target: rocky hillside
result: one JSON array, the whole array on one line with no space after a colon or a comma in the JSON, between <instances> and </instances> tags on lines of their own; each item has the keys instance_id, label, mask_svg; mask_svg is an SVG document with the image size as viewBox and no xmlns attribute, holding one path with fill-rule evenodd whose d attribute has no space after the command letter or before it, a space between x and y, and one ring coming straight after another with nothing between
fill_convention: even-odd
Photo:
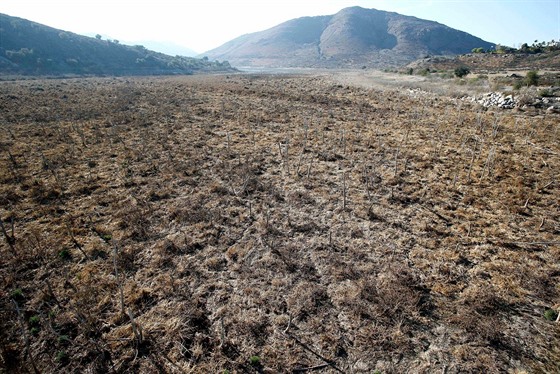
<instances>
[{"instance_id":1,"label":"rocky hillside","mask_svg":"<svg viewBox=\"0 0 560 374\"><path fill-rule=\"evenodd\" d=\"M460 66L465 66L474 72L483 72L501 70L560 70L560 50L553 50L534 54L528 53L505 53L501 54L491 53L472 53L451 57L431 57L425 58L412 62L408 67L418 70L424 69L435 70L451 70Z\"/></svg>"},{"instance_id":2,"label":"rocky hillside","mask_svg":"<svg viewBox=\"0 0 560 374\"><path fill-rule=\"evenodd\" d=\"M174 57L148 50L142 46L132 46L122 45L117 41L104 40L83 36L53 28L23 19L0 14L0 75L149 75L172 74L190 74L198 72L232 70L228 62L212 62L205 60L179 56Z\"/></svg>"},{"instance_id":3,"label":"rocky hillside","mask_svg":"<svg viewBox=\"0 0 560 374\"><path fill-rule=\"evenodd\" d=\"M402 65L428 55L453 55L466 53L477 47L491 48L492 44L474 36L438 23L395 13L357 7L350 7L342 10L335 15L299 18L288 21L267 30L241 36L205 54L213 59L226 59L236 66L319 67L382 67Z\"/></svg>"}]
</instances>

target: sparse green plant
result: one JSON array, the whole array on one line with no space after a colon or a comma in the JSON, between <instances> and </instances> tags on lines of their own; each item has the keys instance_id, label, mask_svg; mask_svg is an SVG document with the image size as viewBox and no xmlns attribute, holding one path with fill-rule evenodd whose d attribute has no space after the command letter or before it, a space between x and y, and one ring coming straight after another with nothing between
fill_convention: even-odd
<instances>
[{"instance_id":1,"label":"sparse green plant","mask_svg":"<svg viewBox=\"0 0 560 374\"><path fill-rule=\"evenodd\" d=\"M440 78L445 79L450 79L454 77L454 74L452 72L448 71L445 71L439 74L439 76Z\"/></svg>"},{"instance_id":2,"label":"sparse green plant","mask_svg":"<svg viewBox=\"0 0 560 374\"><path fill-rule=\"evenodd\" d=\"M498 43L495 48L496 53L501 54L512 53L516 51L515 49L507 46L499 45Z\"/></svg>"},{"instance_id":3,"label":"sparse green plant","mask_svg":"<svg viewBox=\"0 0 560 374\"><path fill-rule=\"evenodd\" d=\"M68 248L61 249L58 253L59 258L63 260L69 260L72 258L71 253Z\"/></svg>"},{"instance_id":4,"label":"sparse green plant","mask_svg":"<svg viewBox=\"0 0 560 374\"><path fill-rule=\"evenodd\" d=\"M558 312L552 309L547 309L544 313L545 320L546 319L550 321L555 321L558 317Z\"/></svg>"},{"instance_id":5,"label":"sparse green plant","mask_svg":"<svg viewBox=\"0 0 560 374\"><path fill-rule=\"evenodd\" d=\"M41 321L39 317L39 316L34 315L36 316L33 316L29 317L29 331L31 334L32 335L36 335L39 333L40 327L40 323Z\"/></svg>"},{"instance_id":6,"label":"sparse green plant","mask_svg":"<svg viewBox=\"0 0 560 374\"><path fill-rule=\"evenodd\" d=\"M40 322L40 320L39 316L35 315L29 318L29 325L33 327L38 326Z\"/></svg>"},{"instance_id":7,"label":"sparse green plant","mask_svg":"<svg viewBox=\"0 0 560 374\"><path fill-rule=\"evenodd\" d=\"M24 296L23 292L21 288L15 288L10 295L11 298L16 301L20 301L23 300Z\"/></svg>"},{"instance_id":8,"label":"sparse green plant","mask_svg":"<svg viewBox=\"0 0 560 374\"><path fill-rule=\"evenodd\" d=\"M58 351L55 357L55 360L60 363L64 363L68 361L68 354L63 350L59 351Z\"/></svg>"},{"instance_id":9,"label":"sparse green plant","mask_svg":"<svg viewBox=\"0 0 560 374\"><path fill-rule=\"evenodd\" d=\"M536 71L528 71L525 78L525 84L528 86L534 86L538 85L539 79L540 78L538 72Z\"/></svg>"},{"instance_id":10,"label":"sparse green plant","mask_svg":"<svg viewBox=\"0 0 560 374\"><path fill-rule=\"evenodd\" d=\"M261 364L261 358L258 356L255 355L250 357L249 361L252 366L260 366Z\"/></svg>"},{"instance_id":11,"label":"sparse green plant","mask_svg":"<svg viewBox=\"0 0 560 374\"><path fill-rule=\"evenodd\" d=\"M538 95L541 97L554 97L554 93L551 90L547 89L541 89L543 90L539 90Z\"/></svg>"}]
</instances>

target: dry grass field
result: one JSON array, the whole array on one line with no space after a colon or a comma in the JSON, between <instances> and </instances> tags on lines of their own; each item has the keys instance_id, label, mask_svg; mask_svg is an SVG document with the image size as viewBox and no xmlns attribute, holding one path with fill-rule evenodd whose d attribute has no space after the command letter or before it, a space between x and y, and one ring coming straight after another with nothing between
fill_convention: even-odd
<instances>
[{"instance_id":1,"label":"dry grass field","mask_svg":"<svg viewBox=\"0 0 560 374\"><path fill-rule=\"evenodd\" d=\"M236 75L159 78L0 81L0 267L0 372L151 373L282 373L286 372L373 373L560 372L560 323L555 322L560 305L560 118L558 114L489 110L445 96L409 96L404 92L347 85L328 76Z\"/></svg>"}]
</instances>

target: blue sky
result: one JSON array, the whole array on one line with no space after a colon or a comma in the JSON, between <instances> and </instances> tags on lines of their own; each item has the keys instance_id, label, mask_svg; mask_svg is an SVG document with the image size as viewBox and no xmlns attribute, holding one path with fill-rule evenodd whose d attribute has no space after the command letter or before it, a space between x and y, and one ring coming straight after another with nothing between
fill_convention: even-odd
<instances>
[{"instance_id":1,"label":"blue sky","mask_svg":"<svg viewBox=\"0 0 560 374\"><path fill-rule=\"evenodd\" d=\"M355 5L400 13L439 22L474 35L491 42L512 46L517 46L524 42L560 40L560 0L353 0L284 1L244 0L196 0L192 1L166 0L144 0L126 1L112 0L1 0L0 13L24 18L75 33L92 35L98 33L125 43L149 40L172 42L202 52L217 47L225 42L243 34L263 30L290 19L305 16L333 14L343 8Z\"/></svg>"}]
</instances>

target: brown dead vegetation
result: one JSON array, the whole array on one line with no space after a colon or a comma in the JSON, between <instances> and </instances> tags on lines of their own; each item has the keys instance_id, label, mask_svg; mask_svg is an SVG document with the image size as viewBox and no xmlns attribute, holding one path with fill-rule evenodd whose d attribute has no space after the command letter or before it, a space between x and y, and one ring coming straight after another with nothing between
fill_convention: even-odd
<instances>
[{"instance_id":1,"label":"brown dead vegetation","mask_svg":"<svg viewBox=\"0 0 560 374\"><path fill-rule=\"evenodd\" d=\"M319 369L323 372L555 372L560 370L559 324L544 318L545 311L560 308L559 116L552 114L530 115L508 111L489 111L444 97L411 98L392 90L380 91L341 85L323 76L233 76L0 82L0 177L2 232L0 270L0 366L6 372L302 372Z\"/></svg>"}]
</instances>

